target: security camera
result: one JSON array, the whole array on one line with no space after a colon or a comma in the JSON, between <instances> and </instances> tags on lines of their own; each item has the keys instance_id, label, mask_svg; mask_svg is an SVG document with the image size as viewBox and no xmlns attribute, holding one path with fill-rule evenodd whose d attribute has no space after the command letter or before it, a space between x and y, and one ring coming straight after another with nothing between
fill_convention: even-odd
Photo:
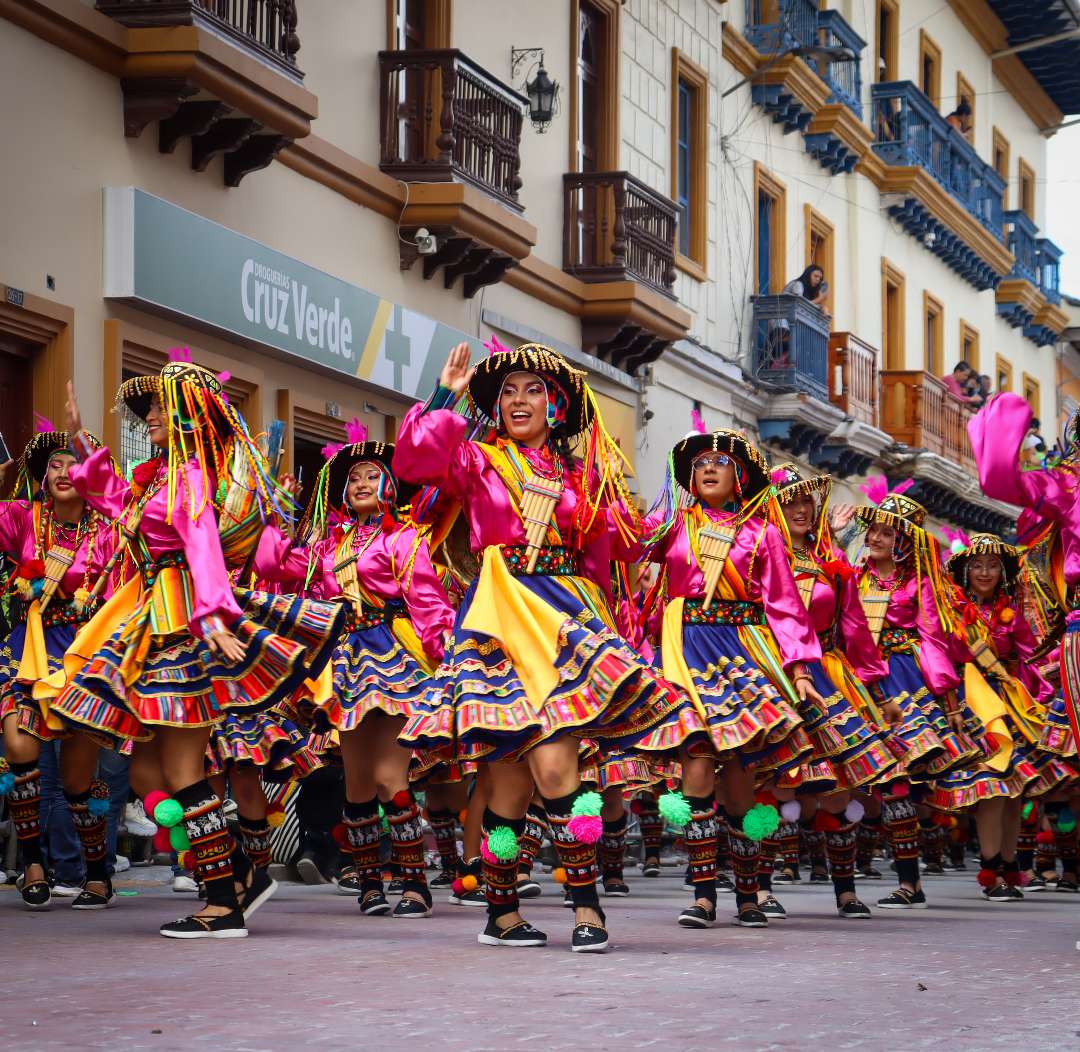
<instances>
[{"instance_id":1,"label":"security camera","mask_svg":"<svg viewBox=\"0 0 1080 1052\"><path fill-rule=\"evenodd\" d=\"M416 232L415 239L415 244L419 255L425 256L434 255L438 250L438 241L436 236L431 234L426 228L421 228Z\"/></svg>"},{"instance_id":2,"label":"security camera","mask_svg":"<svg viewBox=\"0 0 1080 1052\"><path fill-rule=\"evenodd\" d=\"M936 233L932 231L929 231L924 234L923 239L924 246L931 250L936 243L937 239Z\"/></svg>"}]
</instances>

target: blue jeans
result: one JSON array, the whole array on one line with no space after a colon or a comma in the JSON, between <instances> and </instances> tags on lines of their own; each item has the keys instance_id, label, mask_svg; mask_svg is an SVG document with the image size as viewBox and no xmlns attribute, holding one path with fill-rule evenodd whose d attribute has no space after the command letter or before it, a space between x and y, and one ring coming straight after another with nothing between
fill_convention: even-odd
<instances>
[{"instance_id":1,"label":"blue jeans","mask_svg":"<svg viewBox=\"0 0 1080 1052\"><path fill-rule=\"evenodd\" d=\"M41 792L40 815L42 834L42 848L47 867L52 870L56 879L61 882L76 885L81 884L85 874L81 845L62 788L59 771L59 742L44 742L41 746L39 765L41 776Z\"/></svg>"},{"instance_id":2,"label":"blue jeans","mask_svg":"<svg viewBox=\"0 0 1080 1052\"><path fill-rule=\"evenodd\" d=\"M114 750L104 749L99 753L98 766L98 777L108 785L110 792L110 805L107 817L106 864L110 877L114 872L119 825L128 799L130 784L129 780L130 758Z\"/></svg>"}]
</instances>

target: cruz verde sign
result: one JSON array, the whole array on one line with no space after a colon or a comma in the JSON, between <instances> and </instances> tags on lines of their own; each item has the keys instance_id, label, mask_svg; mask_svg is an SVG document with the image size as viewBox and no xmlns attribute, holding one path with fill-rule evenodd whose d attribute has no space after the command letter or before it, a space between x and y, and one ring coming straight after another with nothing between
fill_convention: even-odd
<instances>
[{"instance_id":1,"label":"cruz verde sign","mask_svg":"<svg viewBox=\"0 0 1080 1052\"><path fill-rule=\"evenodd\" d=\"M335 277L167 201L131 187L111 187L104 190L105 254L104 297L128 301L188 318L227 335L236 336L411 397L425 397L433 387L450 348L463 340L471 344L475 358L485 354L481 341Z\"/></svg>"}]
</instances>

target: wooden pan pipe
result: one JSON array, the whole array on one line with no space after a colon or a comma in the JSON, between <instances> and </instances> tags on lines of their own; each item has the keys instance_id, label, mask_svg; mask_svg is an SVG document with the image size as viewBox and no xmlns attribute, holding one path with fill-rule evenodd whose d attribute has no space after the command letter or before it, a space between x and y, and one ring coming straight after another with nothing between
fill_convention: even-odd
<instances>
[{"instance_id":1,"label":"wooden pan pipe","mask_svg":"<svg viewBox=\"0 0 1080 1052\"><path fill-rule=\"evenodd\" d=\"M878 589L869 589L861 595L861 602L873 639L877 644L882 630L890 599L890 592Z\"/></svg>"},{"instance_id":2,"label":"wooden pan pipe","mask_svg":"<svg viewBox=\"0 0 1080 1052\"><path fill-rule=\"evenodd\" d=\"M710 524L698 533L698 548L704 575L705 590L702 610L707 610L711 604L729 551L736 536L736 531L733 527L716 524Z\"/></svg>"},{"instance_id":3,"label":"wooden pan pipe","mask_svg":"<svg viewBox=\"0 0 1080 1052\"><path fill-rule=\"evenodd\" d=\"M529 553L527 568L528 573L533 573L541 550L545 545L548 530L553 520L555 509L563 488L561 480L555 479L546 479L535 476L525 483L521 507L521 513L525 525L526 543Z\"/></svg>"},{"instance_id":4,"label":"wooden pan pipe","mask_svg":"<svg viewBox=\"0 0 1080 1052\"><path fill-rule=\"evenodd\" d=\"M813 559L798 553L795 558L793 569L797 587L805 607L809 610L815 584L817 580L818 572L817 566Z\"/></svg>"},{"instance_id":5,"label":"wooden pan pipe","mask_svg":"<svg viewBox=\"0 0 1080 1052\"><path fill-rule=\"evenodd\" d=\"M44 583L40 601L40 613L44 613L56 592L65 574L74 562L75 551L59 546L53 546L45 556L45 566Z\"/></svg>"}]
</instances>

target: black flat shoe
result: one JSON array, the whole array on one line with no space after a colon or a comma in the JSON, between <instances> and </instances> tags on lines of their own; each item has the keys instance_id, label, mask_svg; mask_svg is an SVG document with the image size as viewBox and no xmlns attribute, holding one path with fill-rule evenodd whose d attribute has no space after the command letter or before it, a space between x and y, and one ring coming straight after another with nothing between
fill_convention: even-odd
<instances>
[{"instance_id":1,"label":"black flat shoe","mask_svg":"<svg viewBox=\"0 0 1080 1052\"><path fill-rule=\"evenodd\" d=\"M355 872L351 872L340 876L337 882L337 893L344 895L359 895L362 891L362 882Z\"/></svg>"},{"instance_id":2,"label":"black flat shoe","mask_svg":"<svg viewBox=\"0 0 1080 1052\"><path fill-rule=\"evenodd\" d=\"M844 919L872 919L872 913L868 906L856 899L848 902L842 905L838 905L837 910L838 916Z\"/></svg>"},{"instance_id":3,"label":"black flat shoe","mask_svg":"<svg viewBox=\"0 0 1080 1052\"><path fill-rule=\"evenodd\" d=\"M447 868L442 870L428 882L428 886L433 889L439 889L451 887L456 876L455 870Z\"/></svg>"},{"instance_id":4,"label":"black flat shoe","mask_svg":"<svg viewBox=\"0 0 1080 1052\"><path fill-rule=\"evenodd\" d=\"M755 928L767 928L769 925L768 917L760 908L752 906L748 908L740 910L733 918L732 923L737 926Z\"/></svg>"},{"instance_id":5,"label":"black flat shoe","mask_svg":"<svg viewBox=\"0 0 1080 1052\"><path fill-rule=\"evenodd\" d=\"M828 873L820 870L812 870L809 879L809 884L824 884L831 883Z\"/></svg>"},{"instance_id":6,"label":"black flat shoe","mask_svg":"<svg viewBox=\"0 0 1080 1052\"><path fill-rule=\"evenodd\" d=\"M758 909L770 920L776 920L787 919L786 909L776 898L770 895L762 902L758 903Z\"/></svg>"},{"instance_id":7,"label":"black flat shoe","mask_svg":"<svg viewBox=\"0 0 1080 1052\"><path fill-rule=\"evenodd\" d=\"M415 887L408 889L411 895L404 895L395 906L391 914L392 917L400 919L421 919L432 915L432 901L430 893L426 887L422 889ZM422 896L422 901L413 898L411 894L418 894Z\"/></svg>"},{"instance_id":8,"label":"black flat shoe","mask_svg":"<svg viewBox=\"0 0 1080 1052\"><path fill-rule=\"evenodd\" d=\"M857 871L854 879L879 880L883 880L883 874L871 864Z\"/></svg>"},{"instance_id":9,"label":"black flat shoe","mask_svg":"<svg viewBox=\"0 0 1080 1052\"><path fill-rule=\"evenodd\" d=\"M712 927L716 921L716 910L703 907L696 904L683 910L679 916L677 922L681 927L701 929Z\"/></svg>"},{"instance_id":10,"label":"black flat shoe","mask_svg":"<svg viewBox=\"0 0 1080 1052\"><path fill-rule=\"evenodd\" d=\"M246 921L258 910L260 906L270 899L278 888L277 882L270 878L267 872L261 869L253 869L251 875L251 883L244 889L239 902L240 908Z\"/></svg>"},{"instance_id":11,"label":"black flat shoe","mask_svg":"<svg viewBox=\"0 0 1080 1052\"><path fill-rule=\"evenodd\" d=\"M944 875L945 871L941 863L929 863L924 867L923 872L924 875L930 875L934 876L939 875Z\"/></svg>"},{"instance_id":12,"label":"black flat shoe","mask_svg":"<svg viewBox=\"0 0 1080 1052\"><path fill-rule=\"evenodd\" d=\"M25 907L32 911L43 911L50 908L52 895L50 887L47 880L26 881L24 872L15 882Z\"/></svg>"},{"instance_id":13,"label":"black flat shoe","mask_svg":"<svg viewBox=\"0 0 1080 1052\"><path fill-rule=\"evenodd\" d=\"M601 923L584 922L576 924L573 930L571 944L571 951L575 953L606 953L609 948L609 938L607 930L604 926L606 919L604 911L600 910Z\"/></svg>"},{"instance_id":14,"label":"black flat shoe","mask_svg":"<svg viewBox=\"0 0 1080 1052\"><path fill-rule=\"evenodd\" d=\"M716 881L716 889L718 892L731 893L735 893L735 886L731 879L726 874L717 874Z\"/></svg>"},{"instance_id":15,"label":"black flat shoe","mask_svg":"<svg viewBox=\"0 0 1080 1052\"><path fill-rule=\"evenodd\" d=\"M194 915L164 924L159 930L161 935L167 938L192 940L197 939L227 939L247 937L248 931L245 925L242 912L238 909L221 916L204 916Z\"/></svg>"},{"instance_id":16,"label":"black flat shoe","mask_svg":"<svg viewBox=\"0 0 1080 1052\"><path fill-rule=\"evenodd\" d=\"M517 894L519 899L538 897L542 895L542 889L538 882L528 875L523 875L518 878L516 888Z\"/></svg>"},{"instance_id":17,"label":"black flat shoe","mask_svg":"<svg viewBox=\"0 0 1080 1052\"><path fill-rule=\"evenodd\" d=\"M659 860L647 857L642 864L642 875L646 878L658 878L661 872Z\"/></svg>"},{"instance_id":18,"label":"black flat shoe","mask_svg":"<svg viewBox=\"0 0 1080 1052\"><path fill-rule=\"evenodd\" d=\"M627 883L620 878L606 878L602 880L604 895L611 897L626 897L630 895L630 889Z\"/></svg>"},{"instance_id":19,"label":"black flat shoe","mask_svg":"<svg viewBox=\"0 0 1080 1052\"><path fill-rule=\"evenodd\" d=\"M899 910L916 909L924 909L928 908L924 893L917 891L913 892L899 886L893 893L877 901L878 908Z\"/></svg>"},{"instance_id":20,"label":"black flat shoe","mask_svg":"<svg viewBox=\"0 0 1080 1052\"><path fill-rule=\"evenodd\" d=\"M547 945L547 935L523 920L512 926L504 929L499 928L493 919L489 919L484 931L477 936L477 940L481 945L502 946L515 948L542 947Z\"/></svg>"},{"instance_id":21,"label":"black flat shoe","mask_svg":"<svg viewBox=\"0 0 1080 1052\"><path fill-rule=\"evenodd\" d=\"M104 881L84 881L80 893L72 902L72 909L79 910L102 910L108 907L113 901L115 897L111 880ZM97 884L104 884L107 892L103 894L88 890L88 885L92 883Z\"/></svg>"},{"instance_id":22,"label":"black flat shoe","mask_svg":"<svg viewBox=\"0 0 1080 1052\"><path fill-rule=\"evenodd\" d=\"M389 914L391 910L390 904L381 890L372 890L358 898L362 914L369 916L377 916Z\"/></svg>"},{"instance_id":23,"label":"black flat shoe","mask_svg":"<svg viewBox=\"0 0 1080 1052\"><path fill-rule=\"evenodd\" d=\"M402 879L394 878L389 881L386 889L388 894L402 894L404 891L404 885Z\"/></svg>"}]
</instances>

